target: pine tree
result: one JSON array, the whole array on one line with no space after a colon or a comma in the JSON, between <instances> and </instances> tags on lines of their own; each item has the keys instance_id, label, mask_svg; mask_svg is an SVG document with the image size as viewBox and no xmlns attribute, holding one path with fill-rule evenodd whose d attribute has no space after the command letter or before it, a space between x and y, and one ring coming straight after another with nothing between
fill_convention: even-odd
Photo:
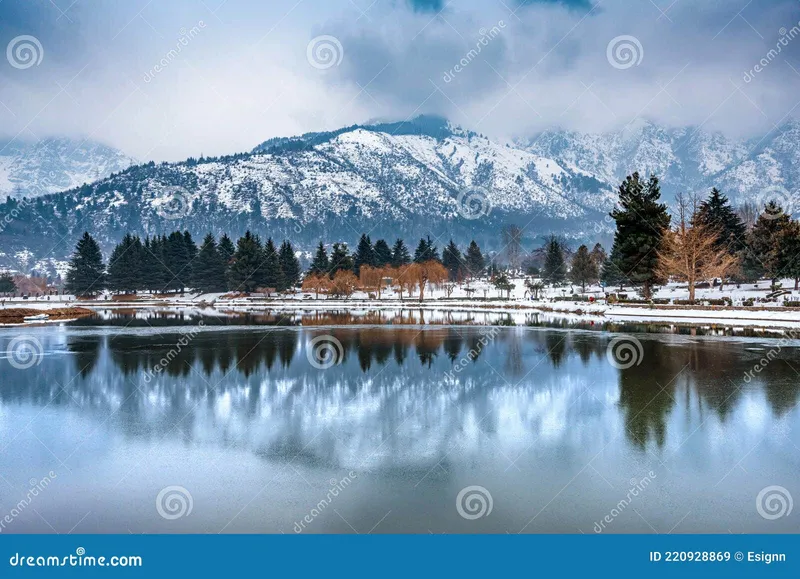
<instances>
[{"instance_id":1,"label":"pine tree","mask_svg":"<svg viewBox=\"0 0 800 579\"><path fill-rule=\"evenodd\" d=\"M219 242L218 246L218 250L227 268L234 255L236 249L231 239L227 234L223 234Z\"/></svg>"},{"instance_id":2,"label":"pine tree","mask_svg":"<svg viewBox=\"0 0 800 579\"><path fill-rule=\"evenodd\" d=\"M774 284L789 264L793 256L787 255L787 249L792 249L786 241L790 239L791 227L791 219L776 202L771 200L758 218L755 225L748 235L742 268L746 279L755 280L764 277L771 279Z\"/></svg>"},{"instance_id":3,"label":"pine tree","mask_svg":"<svg viewBox=\"0 0 800 579\"><path fill-rule=\"evenodd\" d=\"M602 245L598 241L595 245L590 253L592 259L596 265L599 271L603 264L607 260L607 255L605 250Z\"/></svg>"},{"instance_id":4,"label":"pine tree","mask_svg":"<svg viewBox=\"0 0 800 579\"><path fill-rule=\"evenodd\" d=\"M105 267L103 263L102 254L99 246L89 233L85 232L77 244L69 265L69 269L66 276L65 291L78 296L90 296L105 288Z\"/></svg>"},{"instance_id":5,"label":"pine tree","mask_svg":"<svg viewBox=\"0 0 800 579\"><path fill-rule=\"evenodd\" d=\"M285 277L281 268L280 256L272 238L268 238L268 240L264 247L262 260L263 266L263 285L269 288L274 288L279 291L283 291L287 286Z\"/></svg>"},{"instance_id":6,"label":"pine tree","mask_svg":"<svg viewBox=\"0 0 800 579\"><path fill-rule=\"evenodd\" d=\"M375 262L375 267L383 267L391 264L393 256L392 251L384 239L380 239L375 242L374 248Z\"/></svg>"},{"instance_id":7,"label":"pine tree","mask_svg":"<svg viewBox=\"0 0 800 579\"><path fill-rule=\"evenodd\" d=\"M13 277L10 272L2 272L0 275L0 294L17 293L17 287Z\"/></svg>"},{"instance_id":8,"label":"pine tree","mask_svg":"<svg viewBox=\"0 0 800 579\"><path fill-rule=\"evenodd\" d=\"M193 287L200 292L205 293L223 292L227 289L226 272L226 268L223 259L213 235L209 232L205 237L200 248L193 267Z\"/></svg>"},{"instance_id":9,"label":"pine tree","mask_svg":"<svg viewBox=\"0 0 800 579\"><path fill-rule=\"evenodd\" d=\"M429 261L440 261L438 250L434 244L430 236L427 236L427 239L421 238L414 255L414 263L423 263Z\"/></svg>"},{"instance_id":10,"label":"pine tree","mask_svg":"<svg viewBox=\"0 0 800 579\"><path fill-rule=\"evenodd\" d=\"M397 268L405 266L411 263L411 256L403 240L403 239L398 238L395 243L392 250L392 256L391 265Z\"/></svg>"},{"instance_id":11,"label":"pine tree","mask_svg":"<svg viewBox=\"0 0 800 579\"><path fill-rule=\"evenodd\" d=\"M120 292L134 292L140 289L145 289L144 269L143 265L144 255L144 250L139 236L135 237L130 234L126 234L121 241L114 249L111 254L108 265L107 286L109 290Z\"/></svg>"},{"instance_id":12,"label":"pine tree","mask_svg":"<svg viewBox=\"0 0 800 579\"><path fill-rule=\"evenodd\" d=\"M484 257L477 243L473 239L468 247L465 259L467 274L474 278L480 276L483 272L486 266Z\"/></svg>"},{"instance_id":13,"label":"pine tree","mask_svg":"<svg viewBox=\"0 0 800 579\"><path fill-rule=\"evenodd\" d=\"M309 275L327 275L329 272L330 264L327 252L322 241L320 241L316 252L308 271Z\"/></svg>"},{"instance_id":14,"label":"pine tree","mask_svg":"<svg viewBox=\"0 0 800 579\"><path fill-rule=\"evenodd\" d=\"M581 291L585 293L586 285L593 283L598 280L598 268L596 263L590 254L587 245L581 245L572 258L570 274L570 279L575 283L581 286Z\"/></svg>"},{"instance_id":15,"label":"pine tree","mask_svg":"<svg viewBox=\"0 0 800 579\"><path fill-rule=\"evenodd\" d=\"M442 250L442 263L448 271L450 281L458 281L463 278L465 267L464 258L454 241L451 239L448 245Z\"/></svg>"},{"instance_id":16,"label":"pine tree","mask_svg":"<svg viewBox=\"0 0 800 579\"><path fill-rule=\"evenodd\" d=\"M374 248L368 235L362 234L357 246L353 261L354 265L353 269L356 276L360 276L360 269L362 265L375 266L376 261L375 260Z\"/></svg>"},{"instance_id":17,"label":"pine tree","mask_svg":"<svg viewBox=\"0 0 800 579\"><path fill-rule=\"evenodd\" d=\"M233 291L249 293L264 285L264 271L263 267L264 251L259 237L247 231L243 237L239 238L233 258L228 270L228 286Z\"/></svg>"},{"instance_id":18,"label":"pine tree","mask_svg":"<svg viewBox=\"0 0 800 579\"><path fill-rule=\"evenodd\" d=\"M719 235L717 247L726 247L730 255L735 255L744 249L746 232L745 224L730 205L728 198L717 189L713 188L708 199L701 202L695 221L700 224L718 231Z\"/></svg>"},{"instance_id":19,"label":"pine tree","mask_svg":"<svg viewBox=\"0 0 800 579\"><path fill-rule=\"evenodd\" d=\"M290 242L285 240L280 247L279 254L280 267L282 272L282 290L294 288L299 283L301 274L300 263Z\"/></svg>"},{"instance_id":20,"label":"pine tree","mask_svg":"<svg viewBox=\"0 0 800 579\"><path fill-rule=\"evenodd\" d=\"M606 258L601 267L600 279L604 286L615 286L619 285L621 289L626 280L621 271L618 261L618 257L612 248L612 254Z\"/></svg>"},{"instance_id":21,"label":"pine tree","mask_svg":"<svg viewBox=\"0 0 800 579\"><path fill-rule=\"evenodd\" d=\"M563 246L560 240L556 236L551 235L545 245L545 260L543 268L543 277L546 282L555 286L561 284L566 280L567 272Z\"/></svg>"},{"instance_id":22,"label":"pine tree","mask_svg":"<svg viewBox=\"0 0 800 579\"><path fill-rule=\"evenodd\" d=\"M329 275L332 279L335 276L336 272L344 270L349 271L353 271L353 258L346 243L333 243L330 261Z\"/></svg>"},{"instance_id":23,"label":"pine tree","mask_svg":"<svg viewBox=\"0 0 800 579\"><path fill-rule=\"evenodd\" d=\"M643 286L643 294L646 299L650 299L652 286L661 281L657 273L658 259L657 250L670 223L666 205L660 203L660 188L658 178L652 174L647 183L640 181L638 173L633 173L619 186L619 207L613 210L610 215L616 222L616 232L614 238L614 248L618 257L618 264L623 275L633 283Z\"/></svg>"},{"instance_id":24,"label":"pine tree","mask_svg":"<svg viewBox=\"0 0 800 579\"><path fill-rule=\"evenodd\" d=\"M173 231L166 239L163 251L164 257L164 261L167 271L167 277L164 289L183 292L187 286L191 284L190 248L186 241L186 237L179 231Z\"/></svg>"}]
</instances>

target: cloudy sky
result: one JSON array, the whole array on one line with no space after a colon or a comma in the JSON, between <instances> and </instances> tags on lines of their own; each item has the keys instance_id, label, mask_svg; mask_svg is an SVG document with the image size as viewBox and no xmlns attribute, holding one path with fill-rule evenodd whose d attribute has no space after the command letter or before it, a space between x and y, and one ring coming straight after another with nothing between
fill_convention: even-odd
<instances>
[{"instance_id":1,"label":"cloudy sky","mask_svg":"<svg viewBox=\"0 0 800 579\"><path fill-rule=\"evenodd\" d=\"M0 136L28 141L55 135L86 136L115 146L140 159L168 160L245 151L267 138L335 128L376 119L401 119L423 113L440 113L458 124L501 139L529 136L544 128L561 127L586 131L611 130L643 117L671 126L699 125L735 136L758 136L800 112L800 3L796 0L357 0L38 0L6 0L0 4L0 29L7 56L0 67Z\"/></svg>"}]
</instances>

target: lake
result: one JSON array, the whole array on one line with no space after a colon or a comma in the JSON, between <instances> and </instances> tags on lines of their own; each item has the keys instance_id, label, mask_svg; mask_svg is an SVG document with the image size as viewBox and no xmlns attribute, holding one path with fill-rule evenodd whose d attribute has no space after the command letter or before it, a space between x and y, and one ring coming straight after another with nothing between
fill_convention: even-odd
<instances>
[{"instance_id":1,"label":"lake","mask_svg":"<svg viewBox=\"0 0 800 579\"><path fill-rule=\"evenodd\" d=\"M475 326L472 319L447 328L416 319L390 325L329 325L331 318L270 320L263 317L158 315L120 312L58 326L0 329L0 532L13 533L598 533L784 533L800 531L797 514L789 515L791 496L800 497L800 353L797 341L760 337L704 335L705 331L610 333L558 322L557 317L509 327Z\"/></svg>"}]
</instances>

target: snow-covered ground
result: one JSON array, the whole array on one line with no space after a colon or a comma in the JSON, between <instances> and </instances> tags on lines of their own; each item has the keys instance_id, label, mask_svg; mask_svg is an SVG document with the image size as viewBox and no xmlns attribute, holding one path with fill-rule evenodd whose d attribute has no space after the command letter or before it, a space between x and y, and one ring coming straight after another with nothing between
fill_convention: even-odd
<instances>
[{"instance_id":1,"label":"snow-covered ground","mask_svg":"<svg viewBox=\"0 0 800 579\"><path fill-rule=\"evenodd\" d=\"M762 281L757 284L727 285L723 288L697 289L695 299L702 301L729 298L733 306L690 306L606 303L604 289L599 286L587 287L583 293L578 286L547 287L535 301L530 297L523 278L512 279L514 287L509 296L493 287L488 279L455 286L449 294L441 287L426 287L424 302L419 302L417 293L410 297L405 293L402 301L394 289L383 290L380 300L370 297L369 292L357 291L349 299L325 298L315 299L313 293L299 291L293 294L267 297L259 295L231 298L221 293L209 294L187 293L182 296L159 297L141 293L136 301L115 301L109 293L91 301L77 300L72 296L54 296L14 300L1 298L2 307L23 307L43 310L68 304L93 308L133 307L138 308L167 307L180 309L204 306L207 312L226 309L241 310L340 310L359 311L396 309L400 307L436 311L452 311L506 312L516 310L540 310L566 314L598 316L611 320L698 323L731 323L772 327L800 327L800 308L784 307L783 301L800 301L800 291L795 290L772 301L764 301L770 292L770 282ZM657 289L654 295L656 299L684 300L689 298L686 284L672 283ZM631 299L639 298L635 289L625 287L622 292L606 288L610 292L626 294ZM593 302L565 299L574 295L595 298ZM783 280L782 287L788 289L795 287L792 280ZM754 302L752 306L743 306L751 298Z\"/></svg>"}]
</instances>

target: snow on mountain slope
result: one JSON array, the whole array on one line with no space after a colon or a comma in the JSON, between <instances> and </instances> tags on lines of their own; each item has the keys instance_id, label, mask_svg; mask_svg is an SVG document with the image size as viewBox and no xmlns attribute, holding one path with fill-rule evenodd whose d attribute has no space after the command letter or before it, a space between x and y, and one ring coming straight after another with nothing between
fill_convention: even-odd
<instances>
[{"instance_id":1,"label":"snow on mountain slope","mask_svg":"<svg viewBox=\"0 0 800 579\"><path fill-rule=\"evenodd\" d=\"M88 224L106 248L127 231L149 234L185 227L198 234L207 230L240 235L249 228L265 236L292 237L300 246L313 244L319 239L354 241L361 232L392 237L403 232L415 237L425 234L467 242L473 238L499 244L499 229L509 223L531 225L532 237L554 231L578 235L587 234L614 203L613 187L582 170L566 167L549 158L506 145L425 117L414 122L350 127L339 131L268 141L248 153L219 158L135 166L109 178L42 199L39 208L29 207L1 237L27 248L57 235L72 243ZM37 222L48 224L39 240L24 225ZM472 215L464 200L466 195L477 195L479 215ZM0 216L13 208L0 206Z\"/></svg>"},{"instance_id":2,"label":"snow on mountain slope","mask_svg":"<svg viewBox=\"0 0 800 579\"><path fill-rule=\"evenodd\" d=\"M62 138L51 138L32 143L26 143L15 140L0 143L0 195L3 199L8 195L18 198L25 197L32 198L77 187L85 183L91 183L127 168L136 161L118 150L96 142Z\"/></svg>"}]
</instances>

